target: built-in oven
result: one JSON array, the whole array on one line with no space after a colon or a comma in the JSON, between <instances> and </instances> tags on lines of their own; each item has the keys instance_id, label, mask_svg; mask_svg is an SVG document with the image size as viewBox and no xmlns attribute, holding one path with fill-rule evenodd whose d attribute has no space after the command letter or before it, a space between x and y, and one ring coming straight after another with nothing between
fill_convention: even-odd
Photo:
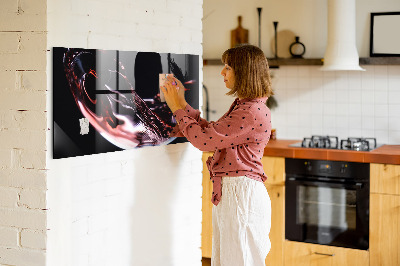
<instances>
[{"instance_id":1,"label":"built-in oven","mask_svg":"<svg viewBox=\"0 0 400 266\"><path fill-rule=\"evenodd\" d=\"M369 245L369 164L365 163L299 159L293 159L287 158L285 162L286 175L285 216L285 236L288 240L312 243L367 250Z\"/></svg>"}]
</instances>

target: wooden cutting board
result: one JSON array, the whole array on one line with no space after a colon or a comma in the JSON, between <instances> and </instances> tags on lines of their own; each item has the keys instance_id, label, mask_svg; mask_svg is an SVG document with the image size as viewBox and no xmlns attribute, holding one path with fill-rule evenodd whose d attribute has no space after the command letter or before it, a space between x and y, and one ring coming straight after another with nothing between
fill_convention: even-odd
<instances>
[{"instance_id":1,"label":"wooden cutting board","mask_svg":"<svg viewBox=\"0 0 400 266\"><path fill-rule=\"evenodd\" d=\"M249 43L248 42L249 31L241 26L242 17L240 16L238 16L238 26L236 29L232 30L231 31L231 48L235 47L239 44Z\"/></svg>"}]
</instances>

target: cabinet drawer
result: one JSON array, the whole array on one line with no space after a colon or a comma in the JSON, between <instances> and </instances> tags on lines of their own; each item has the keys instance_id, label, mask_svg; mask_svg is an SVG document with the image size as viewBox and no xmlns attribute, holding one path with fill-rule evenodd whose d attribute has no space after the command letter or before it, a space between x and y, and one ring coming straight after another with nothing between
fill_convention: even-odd
<instances>
[{"instance_id":1,"label":"cabinet drawer","mask_svg":"<svg viewBox=\"0 0 400 266\"><path fill-rule=\"evenodd\" d=\"M285 240L285 247L284 255L285 259L285 266L319 266L317 265L326 266L338 266L336 265L344 266L348 265L355 266L362 266L369 265L369 253L368 251L345 248L313 244L290 241Z\"/></svg>"}]
</instances>

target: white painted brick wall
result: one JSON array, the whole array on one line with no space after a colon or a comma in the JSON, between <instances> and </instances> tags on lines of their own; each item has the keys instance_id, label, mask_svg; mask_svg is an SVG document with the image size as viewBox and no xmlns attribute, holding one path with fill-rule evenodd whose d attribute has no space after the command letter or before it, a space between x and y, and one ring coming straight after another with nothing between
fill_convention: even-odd
<instances>
[{"instance_id":1,"label":"white painted brick wall","mask_svg":"<svg viewBox=\"0 0 400 266\"><path fill-rule=\"evenodd\" d=\"M12 247L17 248L19 243L19 230L15 228L10 228L0 227L0 247Z\"/></svg>"},{"instance_id":2,"label":"white painted brick wall","mask_svg":"<svg viewBox=\"0 0 400 266\"><path fill-rule=\"evenodd\" d=\"M34 189L36 190L28 189L22 189L20 193L19 194L20 201L19 202L20 206L23 206L29 209L45 209L46 207L46 191L44 190L40 190Z\"/></svg>"},{"instance_id":3,"label":"white painted brick wall","mask_svg":"<svg viewBox=\"0 0 400 266\"><path fill-rule=\"evenodd\" d=\"M20 1L6 0L2 0L1 5L0 14L2 18L0 21L0 31L15 31L17 32L22 31L31 32L46 31L46 1L40 0L35 2L22 0Z\"/></svg>"},{"instance_id":4,"label":"white painted brick wall","mask_svg":"<svg viewBox=\"0 0 400 266\"><path fill-rule=\"evenodd\" d=\"M5 149L22 149L39 150L45 148L46 140L46 133L44 129L41 131L26 130L12 129L3 129L0 133L0 139L4 140L2 143L2 147Z\"/></svg>"},{"instance_id":5,"label":"white painted brick wall","mask_svg":"<svg viewBox=\"0 0 400 266\"><path fill-rule=\"evenodd\" d=\"M0 107L0 265L45 265L45 247L47 224L46 203L46 139L47 122L46 109L46 47L47 42L46 31L46 0L30 1L3 0L0 5Z\"/></svg>"},{"instance_id":6,"label":"white painted brick wall","mask_svg":"<svg viewBox=\"0 0 400 266\"><path fill-rule=\"evenodd\" d=\"M34 110L28 112L24 111L13 110L3 111L4 112L0 115L1 127L3 128L26 129L39 130L43 130L46 126L46 113L42 111L32 111Z\"/></svg>"},{"instance_id":7,"label":"white painted brick wall","mask_svg":"<svg viewBox=\"0 0 400 266\"><path fill-rule=\"evenodd\" d=\"M6 70L20 70L25 71L40 70L44 71L46 68L46 32L31 31L27 32L23 31L17 33L18 41L16 50L8 51L1 51L0 56L0 68ZM16 33L10 33L7 38L12 38L14 43ZM24 30L24 28L20 28L19 31ZM44 14L42 19L46 20L45 19ZM22 17L25 15L21 15L18 17ZM2 28L0 23L0 25L0 31ZM0 20L4 22L4 19ZM10 28L9 31L13 31Z\"/></svg>"},{"instance_id":8,"label":"white painted brick wall","mask_svg":"<svg viewBox=\"0 0 400 266\"><path fill-rule=\"evenodd\" d=\"M47 264L60 266L81 265L175 265L201 265L201 190L202 173L201 152L186 143L156 147L148 147L140 149L57 160L51 160L51 151L47 153L48 183L47 204L48 214ZM140 0L130 1L126 0L108 1L101 0L83 1L69 1L53 0L48 2L48 50L55 46L109 49L197 54L202 56L201 34L202 0ZM47 84L49 91L46 104L51 107L51 78L48 73ZM51 73L51 57L48 57L48 72ZM51 131L47 136L48 144L51 148ZM50 116L47 127L52 128ZM58 245L60 241L65 244Z\"/></svg>"},{"instance_id":9,"label":"white painted brick wall","mask_svg":"<svg viewBox=\"0 0 400 266\"><path fill-rule=\"evenodd\" d=\"M2 85L1 83L2 89L8 90L12 89L16 87L16 73L15 71L11 71L4 70L0 71L0 78L2 81Z\"/></svg>"},{"instance_id":10,"label":"white painted brick wall","mask_svg":"<svg viewBox=\"0 0 400 266\"><path fill-rule=\"evenodd\" d=\"M0 174L0 265L46 265L54 265L200 265L201 177L201 153L188 144L153 148L54 161L49 158L49 167L46 163L46 156L50 157L51 135L46 128L51 128L51 58L47 50L57 46L147 51L202 54L201 37L202 0L114 1L49 1L3 0L0 7L0 81ZM153 166L152 160L157 153L158 168ZM48 242L45 236L50 228ZM151 256L153 263L147 261ZM149 222L154 228L148 227Z\"/></svg>"},{"instance_id":11,"label":"white painted brick wall","mask_svg":"<svg viewBox=\"0 0 400 266\"><path fill-rule=\"evenodd\" d=\"M38 169L14 169L7 168L3 169L0 169L0 186L6 186L20 188L37 188L46 189L46 171Z\"/></svg>"},{"instance_id":12,"label":"white painted brick wall","mask_svg":"<svg viewBox=\"0 0 400 266\"><path fill-rule=\"evenodd\" d=\"M10 248L0 247L0 257L2 261L1 263L6 266L11 265L45 265L46 261L46 256L44 251L40 250L34 250L23 248Z\"/></svg>"},{"instance_id":13,"label":"white painted brick wall","mask_svg":"<svg viewBox=\"0 0 400 266\"><path fill-rule=\"evenodd\" d=\"M46 231L34 230L23 229L21 232L21 246L25 248L35 249L44 250L46 249Z\"/></svg>"},{"instance_id":14,"label":"white painted brick wall","mask_svg":"<svg viewBox=\"0 0 400 266\"><path fill-rule=\"evenodd\" d=\"M1 105L1 109L22 110L30 110L37 111L41 110L44 111L46 102L45 97L45 93L41 92L27 91L11 91L4 90L0 92L0 96L2 100ZM7 59L10 60L12 59Z\"/></svg>"},{"instance_id":15,"label":"white painted brick wall","mask_svg":"<svg viewBox=\"0 0 400 266\"><path fill-rule=\"evenodd\" d=\"M17 54L20 47L20 33L14 32L1 32L0 35L0 39L2 40L0 44L0 51L2 51L2 53L11 54Z\"/></svg>"},{"instance_id":16,"label":"white painted brick wall","mask_svg":"<svg viewBox=\"0 0 400 266\"><path fill-rule=\"evenodd\" d=\"M19 193L18 195L19 190L15 188L5 187L0 187L0 207L13 208L17 207L17 205L19 198Z\"/></svg>"},{"instance_id":17,"label":"white painted brick wall","mask_svg":"<svg viewBox=\"0 0 400 266\"><path fill-rule=\"evenodd\" d=\"M9 227L25 228L42 230L46 230L46 212L41 210L36 209L32 210L23 207L19 208L0 208L0 217L3 217L0 221L0 226Z\"/></svg>"}]
</instances>

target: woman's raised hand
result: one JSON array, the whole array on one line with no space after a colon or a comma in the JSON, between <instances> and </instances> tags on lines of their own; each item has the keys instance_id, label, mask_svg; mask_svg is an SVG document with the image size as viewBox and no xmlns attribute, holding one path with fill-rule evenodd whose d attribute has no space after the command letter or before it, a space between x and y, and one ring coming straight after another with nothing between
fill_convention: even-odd
<instances>
[{"instance_id":1,"label":"woman's raised hand","mask_svg":"<svg viewBox=\"0 0 400 266\"><path fill-rule=\"evenodd\" d=\"M163 87L162 85L160 88L163 91L166 102L171 111L174 112L179 109L183 109L185 108L187 103L186 102L184 97L184 93L185 89L182 83L177 79L168 75Z\"/></svg>"},{"instance_id":2,"label":"woman's raised hand","mask_svg":"<svg viewBox=\"0 0 400 266\"><path fill-rule=\"evenodd\" d=\"M185 88L181 82L181 81L176 78L172 75L167 77L174 85L174 81L177 87L179 100L181 105L183 109L184 108L186 107L187 103L185 99Z\"/></svg>"}]
</instances>

